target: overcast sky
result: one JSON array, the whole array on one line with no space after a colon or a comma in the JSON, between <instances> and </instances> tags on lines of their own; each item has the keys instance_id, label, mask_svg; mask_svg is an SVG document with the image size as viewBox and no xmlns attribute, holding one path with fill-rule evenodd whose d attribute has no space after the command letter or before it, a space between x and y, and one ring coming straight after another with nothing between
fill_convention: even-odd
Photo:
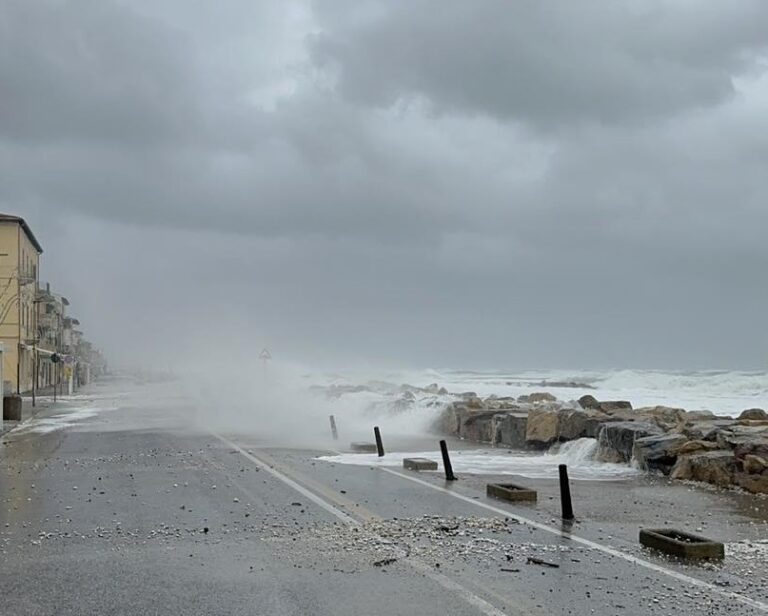
<instances>
[{"instance_id":1,"label":"overcast sky","mask_svg":"<svg viewBox=\"0 0 768 616\"><path fill-rule=\"evenodd\" d=\"M394 366L520 368L564 367L765 368L768 358L768 9L766 0L479 0L331 0L320 2L284 0L0 0L0 211L25 216L44 246L42 277L70 298L90 337L118 361L168 362L174 357L202 357L214 350L270 347L274 356L317 365L370 363Z\"/></svg>"}]
</instances>

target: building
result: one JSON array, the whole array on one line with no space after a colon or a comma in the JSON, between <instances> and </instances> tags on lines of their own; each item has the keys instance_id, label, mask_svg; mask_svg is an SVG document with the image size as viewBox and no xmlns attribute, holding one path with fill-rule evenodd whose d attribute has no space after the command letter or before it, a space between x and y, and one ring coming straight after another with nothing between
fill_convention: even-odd
<instances>
[{"instance_id":1,"label":"building","mask_svg":"<svg viewBox=\"0 0 768 616\"><path fill-rule=\"evenodd\" d=\"M45 390L60 381L60 376L57 364L51 361L52 357L60 353L63 346L64 332L64 325L67 319L66 308L70 304L66 298L51 291L50 284L46 284L45 289L39 289L37 293L37 348L38 358L36 390Z\"/></svg>"},{"instance_id":2,"label":"building","mask_svg":"<svg viewBox=\"0 0 768 616\"><path fill-rule=\"evenodd\" d=\"M48 392L55 386L59 393L72 393L77 387L89 383L91 379L106 373L107 365L103 354L84 338L79 321L67 314L68 299L52 291L48 283L41 289L39 281L39 260L42 248L24 219L14 215L0 214L0 349L2 353L3 395Z\"/></svg>"},{"instance_id":3,"label":"building","mask_svg":"<svg viewBox=\"0 0 768 616\"><path fill-rule=\"evenodd\" d=\"M37 329L38 312L36 305L38 286L39 259L43 249L24 219L14 215L0 214L0 340L3 344L3 377L5 393L20 393L32 391L36 364Z\"/></svg>"}]
</instances>

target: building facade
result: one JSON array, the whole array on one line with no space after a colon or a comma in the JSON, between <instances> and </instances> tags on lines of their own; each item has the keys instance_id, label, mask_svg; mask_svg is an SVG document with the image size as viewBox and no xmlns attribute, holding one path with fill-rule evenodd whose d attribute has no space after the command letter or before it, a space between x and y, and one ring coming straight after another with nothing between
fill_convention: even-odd
<instances>
[{"instance_id":1,"label":"building facade","mask_svg":"<svg viewBox=\"0 0 768 616\"><path fill-rule=\"evenodd\" d=\"M0 213L0 341L4 345L3 362L4 393L24 393L32 390L35 376L38 321L37 301L39 260L43 250L25 220L19 217Z\"/></svg>"},{"instance_id":2,"label":"building facade","mask_svg":"<svg viewBox=\"0 0 768 616\"><path fill-rule=\"evenodd\" d=\"M59 366L50 359L59 354L63 346L64 330L64 325L67 318L66 311L69 301L64 297L52 292L49 283L44 288L37 291L37 318L38 322L36 351L38 356L36 390L45 390L59 382L61 377Z\"/></svg>"}]
</instances>

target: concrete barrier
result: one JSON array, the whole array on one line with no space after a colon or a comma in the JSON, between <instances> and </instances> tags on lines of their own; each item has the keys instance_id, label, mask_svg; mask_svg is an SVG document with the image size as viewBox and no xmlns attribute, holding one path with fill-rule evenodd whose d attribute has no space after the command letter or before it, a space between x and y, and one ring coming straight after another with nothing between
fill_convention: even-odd
<instances>
[{"instance_id":1,"label":"concrete barrier","mask_svg":"<svg viewBox=\"0 0 768 616\"><path fill-rule=\"evenodd\" d=\"M643 546L655 549L678 557L692 559L724 559L724 544L712 540L675 529L640 529L639 540Z\"/></svg>"},{"instance_id":2,"label":"concrete barrier","mask_svg":"<svg viewBox=\"0 0 768 616\"><path fill-rule=\"evenodd\" d=\"M512 502L525 501L537 501L537 493L535 490L514 484L492 484L487 484L487 496Z\"/></svg>"},{"instance_id":3,"label":"concrete barrier","mask_svg":"<svg viewBox=\"0 0 768 616\"><path fill-rule=\"evenodd\" d=\"M405 458L403 461L403 467L409 470L422 471L437 470L439 464L435 461L424 458Z\"/></svg>"}]
</instances>

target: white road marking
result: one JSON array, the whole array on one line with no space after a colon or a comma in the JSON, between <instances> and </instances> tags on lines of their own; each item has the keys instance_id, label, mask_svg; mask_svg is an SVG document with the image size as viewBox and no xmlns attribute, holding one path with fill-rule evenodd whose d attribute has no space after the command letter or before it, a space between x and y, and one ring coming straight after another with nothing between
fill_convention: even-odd
<instances>
[{"instance_id":1,"label":"white road marking","mask_svg":"<svg viewBox=\"0 0 768 616\"><path fill-rule=\"evenodd\" d=\"M566 538L583 545L648 569L668 576L696 587L703 588L722 596L739 602L764 612L768 612L768 604L731 591L727 591L713 584L667 568L631 555L621 551L572 534L559 529L477 500L409 475L387 468L380 468L380 470L446 494L475 506L488 510L549 533Z\"/></svg>"},{"instance_id":2,"label":"white road marking","mask_svg":"<svg viewBox=\"0 0 768 616\"><path fill-rule=\"evenodd\" d=\"M236 450L247 459L259 467L301 494L303 496L333 515L346 524L351 525L360 525L357 521L344 512L324 500L306 488L280 472L266 464L230 440L218 434L211 432L212 435L230 447Z\"/></svg>"},{"instance_id":3,"label":"white road marking","mask_svg":"<svg viewBox=\"0 0 768 616\"><path fill-rule=\"evenodd\" d=\"M360 526L359 522L333 505L282 473L271 467L232 441L214 432L209 432L216 438L242 455L254 464L298 492L303 496L335 516L347 525L354 526ZM399 557L417 571L435 582L445 589L454 592L470 605L474 607L487 616L509 616L510 612L501 611L488 602L460 584L442 574L434 572L427 564L411 558L403 551L399 551Z\"/></svg>"}]
</instances>

